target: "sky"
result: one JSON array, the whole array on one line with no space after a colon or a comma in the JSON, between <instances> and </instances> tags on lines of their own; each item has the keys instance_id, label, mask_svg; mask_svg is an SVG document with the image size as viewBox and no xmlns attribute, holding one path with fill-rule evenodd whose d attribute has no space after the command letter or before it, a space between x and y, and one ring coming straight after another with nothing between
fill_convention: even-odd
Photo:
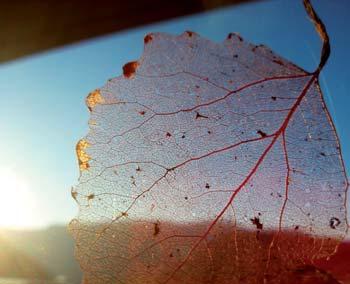
<instances>
[{"instance_id":1,"label":"sky","mask_svg":"<svg viewBox=\"0 0 350 284\"><path fill-rule=\"evenodd\" d=\"M77 206L70 194L70 188L77 184L79 174L75 152L76 142L86 134L88 129L87 123L89 114L85 104L85 98L89 92L104 85L108 79L121 75L122 66L127 62L138 59L142 55L144 35L150 32L167 32L173 34L179 34L186 30L192 30L207 38L217 42L223 41L229 32L237 32L250 42L257 44L264 43L277 53L309 71L314 70L318 64L321 45L320 41L302 6L301 1L281 0L279 1L264 1L236 6L146 26L101 37L56 49L0 65L0 180L7 181L0 184L0 226L33 228L56 224L65 224L77 215ZM329 33L332 51L331 56L321 75L321 86L339 135L348 175L350 172L350 117L349 113L350 97L349 55L350 37L348 30L350 2L345 0L313 0L315 9L323 20ZM11 192L11 188L20 188L21 194Z\"/></svg>"}]
</instances>

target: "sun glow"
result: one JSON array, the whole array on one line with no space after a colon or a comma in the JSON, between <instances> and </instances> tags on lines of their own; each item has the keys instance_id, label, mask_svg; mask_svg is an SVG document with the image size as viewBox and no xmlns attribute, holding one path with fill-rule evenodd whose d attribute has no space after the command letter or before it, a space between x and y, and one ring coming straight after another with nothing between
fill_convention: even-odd
<instances>
[{"instance_id":1,"label":"sun glow","mask_svg":"<svg viewBox=\"0 0 350 284\"><path fill-rule=\"evenodd\" d=\"M35 206L33 197L30 191L27 183L22 179L11 169L0 169L0 227L13 228L17 228L30 227L35 222L34 213Z\"/></svg>"}]
</instances>

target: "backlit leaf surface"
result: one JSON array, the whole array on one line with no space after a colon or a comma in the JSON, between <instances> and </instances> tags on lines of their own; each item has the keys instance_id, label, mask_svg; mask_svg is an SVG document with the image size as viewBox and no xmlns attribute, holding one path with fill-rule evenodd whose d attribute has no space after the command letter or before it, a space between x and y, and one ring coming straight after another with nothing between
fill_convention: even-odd
<instances>
[{"instance_id":1,"label":"backlit leaf surface","mask_svg":"<svg viewBox=\"0 0 350 284\"><path fill-rule=\"evenodd\" d=\"M345 200L347 181L340 153L339 143L318 84L318 74L307 72L278 56L265 46L256 46L231 33L223 43L215 43L192 32L186 32L179 36L155 33L146 36L144 53L140 60L126 64L122 76L109 80L106 85L90 94L86 100L91 113L90 130L87 136L78 143L77 150L81 172L80 183L71 191L80 208L79 217L71 222L70 228L76 240L78 258L84 273L86 283L273 283L295 283L300 275L309 273L325 281L332 281L332 276L317 270L312 264L314 259L329 256L347 232Z\"/></svg>"}]
</instances>

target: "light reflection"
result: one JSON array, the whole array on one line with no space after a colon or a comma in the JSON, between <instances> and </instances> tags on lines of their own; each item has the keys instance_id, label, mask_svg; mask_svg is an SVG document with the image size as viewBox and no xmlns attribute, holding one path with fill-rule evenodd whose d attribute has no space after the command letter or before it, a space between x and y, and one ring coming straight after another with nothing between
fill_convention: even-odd
<instances>
[{"instance_id":1,"label":"light reflection","mask_svg":"<svg viewBox=\"0 0 350 284\"><path fill-rule=\"evenodd\" d=\"M35 219L35 201L34 197L30 191L28 183L21 177L16 173L14 169L10 168L0 168L0 227L11 228L19 228L28 227L32 226L37 223Z\"/></svg>"}]
</instances>

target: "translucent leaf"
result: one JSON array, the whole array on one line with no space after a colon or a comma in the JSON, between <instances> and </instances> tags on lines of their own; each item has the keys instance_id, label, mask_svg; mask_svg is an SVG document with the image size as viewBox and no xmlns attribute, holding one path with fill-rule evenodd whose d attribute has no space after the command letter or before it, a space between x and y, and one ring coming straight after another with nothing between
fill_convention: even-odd
<instances>
[{"instance_id":1,"label":"translucent leaf","mask_svg":"<svg viewBox=\"0 0 350 284\"><path fill-rule=\"evenodd\" d=\"M80 207L79 217L70 223L77 247L76 253L85 274L85 283L265 283L294 283L302 273L327 280L330 275L320 273L312 264L315 259L329 256L346 234L347 226L345 205L347 182L337 137L318 84L318 73L309 73L280 57L264 46L251 45L235 34L230 34L222 44L214 43L190 31L178 36L163 34L150 34L145 37L145 51L140 60L126 64L123 69L125 75L108 81L106 85L87 96L87 104L91 112L89 133L77 146L81 174L79 183L72 192Z\"/></svg>"}]
</instances>

